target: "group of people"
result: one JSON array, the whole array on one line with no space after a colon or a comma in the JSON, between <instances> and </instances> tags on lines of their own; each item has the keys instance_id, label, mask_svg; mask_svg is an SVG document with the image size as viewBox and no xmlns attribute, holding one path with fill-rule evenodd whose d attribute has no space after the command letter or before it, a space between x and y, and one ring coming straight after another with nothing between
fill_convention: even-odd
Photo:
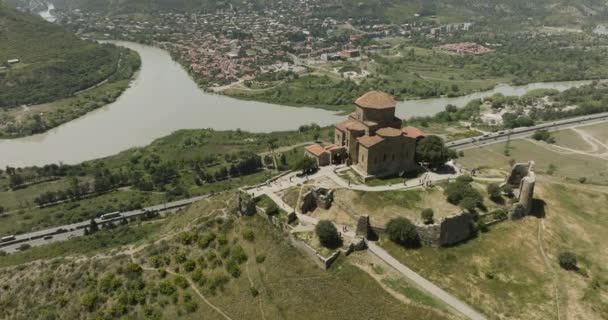
<instances>
[{"instance_id":1,"label":"group of people","mask_svg":"<svg viewBox=\"0 0 608 320\"><path fill-rule=\"evenodd\" d=\"M424 187L432 187L433 185L432 181L428 172L426 173L424 173L422 177L419 180L420 185L421 185Z\"/></svg>"}]
</instances>

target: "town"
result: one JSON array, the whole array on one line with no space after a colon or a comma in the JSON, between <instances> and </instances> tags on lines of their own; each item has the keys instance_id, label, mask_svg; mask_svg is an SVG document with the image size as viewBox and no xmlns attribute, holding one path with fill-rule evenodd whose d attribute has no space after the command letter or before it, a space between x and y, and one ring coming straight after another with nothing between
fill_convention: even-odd
<instances>
[{"instance_id":1,"label":"town","mask_svg":"<svg viewBox=\"0 0 608 320\"><path fill-rule=\"evenodd\" d=\"M312 13L323 9L323 0L304 0L295 2L277 2L263 10L256 10L251 6L235 10L221 10L211 13L160 13L141 19L135 19L128 16L107 16L78 10L58 12L59 22L83 38L100 39L117 39L149 43L165 49L191 73L202 87L212 89L255 79L264 79L264 75L284 73L298 74L314 72L316 63L356 59L362 55L376 50L389 48L390 44L383 44L373 41L392 37L417 37L437 38L470 31L475 27L471 22L438 25L432 22L422 21L398 25L383 23L375 19L356 20L351 18L342 20L332 18L318 19Z\"/></svg>"}]
</instances>

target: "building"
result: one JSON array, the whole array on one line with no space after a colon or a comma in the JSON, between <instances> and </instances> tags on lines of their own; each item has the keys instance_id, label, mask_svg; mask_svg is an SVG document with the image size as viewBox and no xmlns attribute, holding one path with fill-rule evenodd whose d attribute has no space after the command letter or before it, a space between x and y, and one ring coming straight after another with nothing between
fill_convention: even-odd
<instances>
[{"instance_id":1,"label":"building","mask_svg":"<svg viewBox=\"0 0 608 320\"><path fill-rule=\"evenodd\" d=\"M360 97L355 102L357 107L355 112L349 115L346 120L337 124L335 128L334 145L323 148L319 145L313 145L306 148L307 155L315 157L321 166L327 163L328 157L331 164L346 160L352 167L356 171L364 177L377 176L393 176L416 170L418 166L414 159L416 144L419 138L423 137L424 133L417 128L409 127L402 127L402 121L395 116L396 102L388 94L378 91L371 91ZM342 150L337 157L332 159L331 150Z\"/></svg>"}]
</instances>

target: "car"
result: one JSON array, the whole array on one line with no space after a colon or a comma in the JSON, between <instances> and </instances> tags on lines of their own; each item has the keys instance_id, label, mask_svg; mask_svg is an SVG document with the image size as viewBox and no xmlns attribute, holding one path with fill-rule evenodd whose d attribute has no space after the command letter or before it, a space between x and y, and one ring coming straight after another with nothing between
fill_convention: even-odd
<instances>
[{"instance_id":1,"label":"car","mask_svg":"<svg viewBox=\"0 0 608 320\"><path fill-rule=\"evenodd\" d=\"M43 237L44 240L48 240L53 238L53 235L47 235Z\"/></svg>"}]
</instances>

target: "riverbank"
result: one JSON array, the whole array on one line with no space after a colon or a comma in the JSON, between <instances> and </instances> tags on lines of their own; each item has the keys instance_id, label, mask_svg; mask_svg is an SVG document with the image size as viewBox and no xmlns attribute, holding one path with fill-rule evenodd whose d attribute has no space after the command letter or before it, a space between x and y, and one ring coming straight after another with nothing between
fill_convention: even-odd
<instances>
[{"instance_id":1,"label":"riverbank","mask_svg":"<svg viewBox=\"0 0 608 320\"><path fill-rule=\"evenodd\" d=\"M78 118L94 110L116 101L121 94L129 88L129 84L134 78L141 65L141 61L137 52L120 46L120 56L114 73L97 84L87 89L80 91L71 97L58 100L53 102L29 106L0 110L0 138L11 139L42 133Z\"/></svg>"}]
</instances>

